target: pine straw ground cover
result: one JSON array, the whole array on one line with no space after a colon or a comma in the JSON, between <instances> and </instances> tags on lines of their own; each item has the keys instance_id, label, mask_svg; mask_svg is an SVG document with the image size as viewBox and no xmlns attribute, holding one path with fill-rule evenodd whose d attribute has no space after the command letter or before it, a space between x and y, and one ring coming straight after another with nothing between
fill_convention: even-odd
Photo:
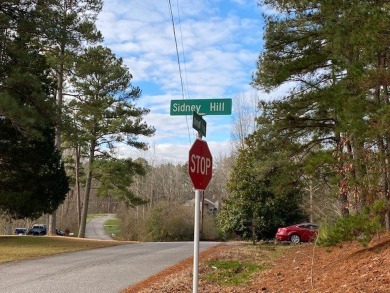
<instances>
[{"instance_id":1,"label":"pine straw ground cover","mask_svg":"<svg viewBox=\"0 0 390 293\"><path fill-rule=\"evenodd\" d=\"M199 292L229 292L302 293L306 292L317 293L390 293L390 233L386 233L373 239L367 248L356 242L343 243L334 247L316 247L312 244L305 244L293 246L281 246L277 247L258 245L254 246L241 243L231 243L220 245L200 254L199 281ZM192 292L192 259L188 259L134 286L128 288L125 292L145 292ZM218 264L226 264L225 261L240 262L242 266L232 266L228 269L218 268ZM238 278L243 283L232 284L229 279L233 279L235 275L248 273L249 279L242 275ZM231 275L225 274L227 270Z\"/></svg>"}]
</instances>

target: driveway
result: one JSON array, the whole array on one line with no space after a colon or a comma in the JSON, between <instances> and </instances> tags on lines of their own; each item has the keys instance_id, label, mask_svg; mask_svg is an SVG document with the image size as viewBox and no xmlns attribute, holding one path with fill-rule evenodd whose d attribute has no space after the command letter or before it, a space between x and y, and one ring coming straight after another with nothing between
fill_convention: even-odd
<instances>
[{"instance_id":1,"label":"driveway","mask_svg":"<svg viewBox=\"0 0 390 293\"><path fill-rule=\"evenodd\" d=\"M107 214L105 215L93 217L86 225L85 236L85 238L97 239L106 240L112 240L112 238L108 235L106 233L104 229L104 224L107 220L115 218L115 214Z\"/></svg>"}]
</instances>

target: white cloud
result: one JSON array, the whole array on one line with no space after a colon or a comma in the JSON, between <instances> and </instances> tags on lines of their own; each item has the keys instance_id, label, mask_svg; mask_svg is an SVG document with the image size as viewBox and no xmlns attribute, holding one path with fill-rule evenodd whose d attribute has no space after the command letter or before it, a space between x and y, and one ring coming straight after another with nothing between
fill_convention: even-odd
<instances>
[{"instance_id":1,"label":"white cloud","mask_svg":"<svg viewBox=\"0 0 390 293\"><path fill-rule=\"evenodd\" d=\"M157 95L146 94L136 103L152 110L145 118L148 124L156 127L155 137L146 139L153 147L153 154L158 154L165 158L181 161L185 159L190 143L194 138L191 118L169 116L170 100L182 98L180 77L170 13L167 1L145 0L141 1L129 0L105 0L103 11L99 17L98 26L105 39L105 44L113 50L118 57L122 57L133 76L133 84L147 83L155 85L154 91ZM229 1L213 0L181 0L172 2L172 10L174 15L183 81L185 90L185 98L218 98L233 97L236 93L248 90L252 72L255 68L262 41L260 35L262 26L256 1L233 0ZM230 126L230 117L207 117L208 139L210 138L210 147L216 150L229 152ZM121 147L121 153L126 154L135 153L127 147ZM245 9L245 16L238 13ZM180 11L180 23L177 12ZM148 91L141 87L144 92Z\"/></svg>"},{"instance_id":2,"label":"white cloud","mask_svg":"<svg viewBox=\"0 0 390 293\"><path fill-rule=\"evenodd\" d=\"M186 144L171 143L155 144L151 143L151 148L147 151L139 151L124 145L120 145L117 150L117 153L122 157L131 157L134 159L139 158L143 158L149 161L162 162L167 161L180 164L185 164L188 160L188 154L190 149L193 142ZM222 156L228 156L231 152L231 145L230 141L219 142L207 141L210 151L214 159L218 158Z\"/></svg>"},{"instance_id":3,"label":"white cloud","mask_svg":"<svg viewBox=\"0 0 390 293\"><path fill-rule=\"evenodd\" d=\"M198 19L207 10L206 1L195 1L197 2L182 1L183 8L179 11L185 15L181 17L181 24L177 28L178 43L182 65L182 74L188 82L188 88L191 95L224 95L227 86L233 84L247 84L250 77L243 69L250 64L254 67L257 59L257 53L245 50L245 41L254 41L247 31L258 27L259 23L252 19L241 19L236 16L229 16L228 18L214 17ZM153 1L143 1L144 5L134 1L125 2L115 1L106 5L107 12L103 13L99 19L99 27L102 31L107 44L118 54L123 56L134 77L134 81L150 79L161 84L163 90L168 91L180 88L180 81L176 56L176 51L171 24L169 20L168 9L165 5L158 5ZM183 42L185 63L183 59L181 42ZM186 8L191 5L190 13L185 14ZM196 10L199 14L195 15Z\"/></svg>"}]
</instances>

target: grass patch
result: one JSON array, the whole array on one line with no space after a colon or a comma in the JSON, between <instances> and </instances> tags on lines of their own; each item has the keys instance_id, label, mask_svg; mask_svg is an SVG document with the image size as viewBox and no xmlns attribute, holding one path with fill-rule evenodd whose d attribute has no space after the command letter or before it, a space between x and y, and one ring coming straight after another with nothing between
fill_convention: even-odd
<instances>
[{"instance_id":1,"label":"grass patch","mask_svg":"<svg viewBox=\"0 0 390 293\"><path fill-rule=\"evenodd\" d=\"M0 263L42 257L56 254L86 250L98 248L109 247L124 244L128 244L129 242L108 241L104 241L67 237L34 236L0 236Z\"/></svg>"},{"instance_id":2,"label":"grass patch","mask_svg":"<svg viewBox=\"0 0 390 293\"><path fill-rule=\"evenodd\" d=\"M91 219L104 216L109 215L107 214L101 213L98 213L94 214L88 214L87 217L87 221L88 223Z\"/></svg>"},{"instance_id":3,"label":"grass patch","mask_svg":"<svg viewBox=\"0 0 390 293\"><path fill-rule=\"evenodd\" d=\"M244 244L233 246L224 253L221 253L216 257L207 261L204 271L201 275L201 278L208 281L225 287L234 286L245 286L250 283L250 282L256 274L271 268L275 260L292 247L290 246L286 246L270 244L263 244L255 245L244 243Z\"/></svg>"},{"instance_id":4,"label":"grass patch","mask_svg":"<svg viewBox=\"0 0 390 293\"><path fill-rule=\"evenodd\" d=\"M121 230L120 227L120 223L119 219L115 218L114 219L110 219L104 222L104 228L107 234L110 235L114 235L114 237L119 238L123 237L122 236Z\"/></svg>"},{"instance_id":5,"label":"grass patch","mask_svg":"<svg viewBox=\"0 0 390 293\"><path fill-rule=\"evenodd\" d=\"M212 271L206 275L203 276L206 280L214 282L220 285L228 286L232 286L241 285L247 282L247 281L254 272L264 269L262 265L258 264L250 263L244 263L240 261L228 260L215 260L213 261L209 261L208 264L211 267Z\"/></svg>"}]
</instances>

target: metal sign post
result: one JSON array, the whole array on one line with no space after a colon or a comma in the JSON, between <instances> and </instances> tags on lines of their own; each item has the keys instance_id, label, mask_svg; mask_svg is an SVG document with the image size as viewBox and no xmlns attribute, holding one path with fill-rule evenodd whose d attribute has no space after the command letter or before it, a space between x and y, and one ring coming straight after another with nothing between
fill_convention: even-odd
<instances>
[{"instance_id":1,"label":"metal sign post","mask_svg":"<svg viewBox=\"0 0 390 293\"><path fill-rule=\"evenodd\" d=\"M200 227L200 202L201 190L205 190L212 177L212 156L206 142L202 140L202 132L206 133L205 128L206 123L202 122L203 127L198 127L200 128L197 133L197 138L194 143L189 152L189 174L195 189L195 200L194 223L194 249L193 272L193 293L198 293L198 282L199 274L198 270L199 266L199 249ZM193 118L199 120L198 117Z\"/></svg>"},{"instance_id":2,"label":"metal sign post","mask_svg":"<svg viewBox=\"0 0 390 293\"><path fill-rule=\"evenodd\" d=\"M198 291L198 282L199 274L198 270L199 266L199 250L200 222L200 190L196 188L195 193L195 206L194 227L194 251L193 272L193 293L197 293Z\"/></svg>"}]
</instances>

